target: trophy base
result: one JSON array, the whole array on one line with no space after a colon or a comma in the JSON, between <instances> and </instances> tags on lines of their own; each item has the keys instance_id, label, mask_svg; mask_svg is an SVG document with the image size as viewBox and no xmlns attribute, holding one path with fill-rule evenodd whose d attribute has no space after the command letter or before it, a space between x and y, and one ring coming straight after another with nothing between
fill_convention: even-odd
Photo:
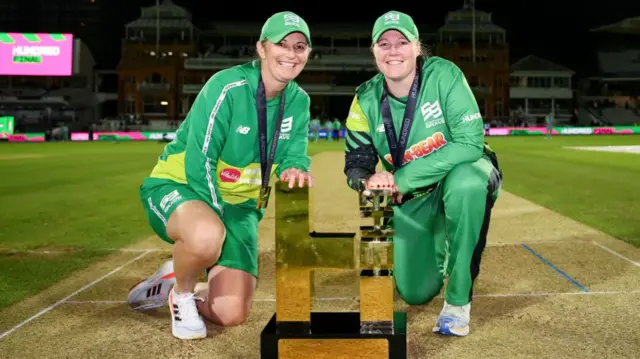
<instances>
[{"instance_id":1,"label":"trophy base","mask_svg":"<svg viewBox=\"0 0 640 359\"><path fill-rule=\"evenodd\" d=\"M261 359L336 359L340 358L359 359L407 359L406 334L406 312L394 312L394 334L361 334L360 312L312 312L310 330L296 333L289 332L285 333L277 331L275 313L261 333Z\"/></svg>"}]
</instances>

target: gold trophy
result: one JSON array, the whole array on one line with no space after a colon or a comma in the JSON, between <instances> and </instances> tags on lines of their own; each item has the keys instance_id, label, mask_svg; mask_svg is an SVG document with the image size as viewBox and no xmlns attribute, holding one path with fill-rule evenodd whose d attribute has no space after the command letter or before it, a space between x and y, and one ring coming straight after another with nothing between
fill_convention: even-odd
<instances>
[{"instance_id":1,"label":"gold trophy","mask_svg":"<svg viewBox=\"0 0 640 359\"><path fill-rule=\"evenodd\" d=\"M360 217L373 220L373 226L360 225L360 284L359 288L360 298L361 334L394 334L394 284L392 275L393 265L393 239L394 231L385 224L393 217L393 209L384 205L385 198L391 194L381 190L373 190L366 194L360 193L359 197L360 211Z\"/></svg>"},{"instance_id":2,"label":"gold trophy","mask_svg":"<svg viewBox=\"0 0 640 359\"><path fill-rule=\"evenodd\" d=\"M373 218L373 225L360 226L361 240L356 242L356 233L322 233L309 231L310 213L309 188L288 188L287 183L277 182L275 186L276 254L276 311L261 333L261 359L336 359L340 358L359 359L406 359L406 313L394 312L393 257L392 230L384 226L393 213L391 207L384 206L384 193L378 191L360 195L360 218ZM312 302L314 297L313 272L320 270L356 269L360 271L360 312L312 312Z\"/></svg>"}]
</instances>

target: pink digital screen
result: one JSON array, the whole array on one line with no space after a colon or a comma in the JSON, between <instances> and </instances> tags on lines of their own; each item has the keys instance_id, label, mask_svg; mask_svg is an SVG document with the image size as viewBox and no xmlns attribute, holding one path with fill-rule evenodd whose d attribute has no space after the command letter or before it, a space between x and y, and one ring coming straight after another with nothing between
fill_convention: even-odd
<instances>
[{"instance_id":1,"label":"pink digital screen","mask_svg":"<svg viewBox=\"0 0 640 359\"><path fill-rule=\"evenodd\" d=\"M73 34L23 33L4 33L0 32L0 75L47 76L71 76L73 65Z\"/></svg>"}]
</instances>

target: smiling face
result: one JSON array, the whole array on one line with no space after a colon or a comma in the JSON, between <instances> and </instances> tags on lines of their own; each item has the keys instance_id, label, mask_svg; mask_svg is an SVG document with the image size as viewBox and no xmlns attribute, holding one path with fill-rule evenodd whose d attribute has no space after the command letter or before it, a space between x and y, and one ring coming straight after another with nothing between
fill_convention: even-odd
<instances>
[{"instance_id":1,"label":"smiling face","mask_svg":"<svg viewBox=\"0 0 640 359\"><path fill-rule=\"evenodd\" d=\"M408 76L412 74L416 67L416 59L420 52L420 48L417 42L409 42L403 34L395 30L389 30L383 34L373 46L373 51L377 67L388 80L395 81L402 81Z\"/></svg>"},{"instance_id":2,"label":"smiling face","mask_svg":"<svg viewBox=\"0 0 640 359\"><path fill-rule=\"evenodd\" d=\"M258 53L262 60L263 71L266 71L271 78L280 83L286 83L296 78L303 69L307 62L310 51L307 41L304 35L296 32L288 35L277 44L268 41L262 42L258 42L257 47Z\"/></svg>"}]
</instances>

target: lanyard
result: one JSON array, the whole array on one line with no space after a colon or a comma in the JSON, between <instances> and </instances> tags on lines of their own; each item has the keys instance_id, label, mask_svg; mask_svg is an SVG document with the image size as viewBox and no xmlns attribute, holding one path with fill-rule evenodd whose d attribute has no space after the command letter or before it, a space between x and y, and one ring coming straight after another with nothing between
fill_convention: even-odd
<instances>
[{"instance_id":1,"label":"lanyard","mask_svg":"<svg viewBox=\"0 0 640 359\"><path fill-rule=\"evenodd\" d=\"M270 176L275 156L279 136L284 115L285 101L285 93L282 91L279 107L279 112L276 121L274 133L269 152L267 155L267 116L266 93L263 82L261 79L258 84L258 89L256 99L258 122L260 159L262 182L261 187L263 191L267 190Z\"/></svg>"},{"instance_id":2,"label":"lanyard","mask_svg":"<svg viewBox=\"0 0 640 359\"><path fill-rule=\"evenodd\" d=\"M392 116L388 98L389 94L387 89L386 82L383 86L383 91L381 105L382 114L385 131L394 168L394 172L403 165L403 159L407 144L412 123L414 118L414 114L416 107L420 89L420 69L418 68L415 75L409 94L404 113L399 140L396 140L397 136Z\"/></svg>"}]
</instances>

